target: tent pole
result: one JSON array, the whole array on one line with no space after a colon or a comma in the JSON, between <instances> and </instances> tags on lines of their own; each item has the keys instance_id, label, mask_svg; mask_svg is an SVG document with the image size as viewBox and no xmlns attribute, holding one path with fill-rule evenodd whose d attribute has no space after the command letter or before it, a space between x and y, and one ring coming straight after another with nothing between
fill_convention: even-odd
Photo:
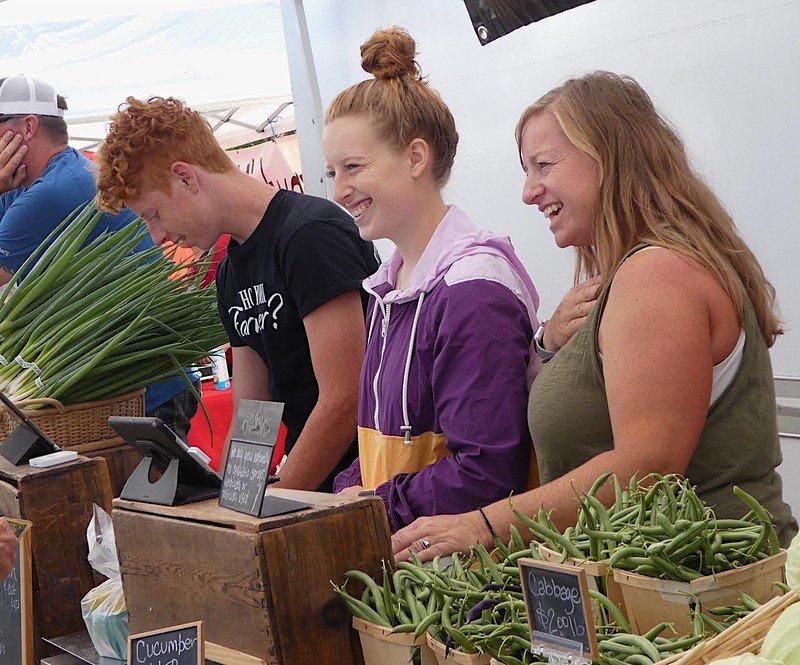
<instances>
[{"instance_id":1,"label":"tent pole","mask_svg":"<svg viewBox=\"0 0 800 665\"><path fill-rule=\"evenodd\" d=\"M309 194L331 198L332 193L324 176L325 162L322 147L323 110L317 75L304 7L302 0L281 0L281 4L284 32L298 135L303 176L304 190Z\"/></svg>"}]
</instances>

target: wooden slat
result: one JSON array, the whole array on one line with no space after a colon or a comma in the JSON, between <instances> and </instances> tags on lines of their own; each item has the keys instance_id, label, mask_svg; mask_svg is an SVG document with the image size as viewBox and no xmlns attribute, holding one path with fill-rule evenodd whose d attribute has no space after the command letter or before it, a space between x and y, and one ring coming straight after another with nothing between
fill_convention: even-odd
<instances>
[{"instance_id":1,"label":"wooden slat","mask_svg":"<svg viewBox=\"0 0 800 665\"><path fill-rule=\"evenodd\" d=\"M269 566L272 598L284 664L309 663L316 665L336 665L360 662L360 651L351 636L351 615L331 587L330 581L341 582L346 571L355 568L373 575L381 574L381 559L391 556L388 531L378 536L375 529L375 507L370 502L357 510L350 510L328 515L323 519L292 524L263 533L264 550Z\"/></svg>"},{"instance_id":2,"label":"wooden slat","mask_svg":"<svg viewBox=\"0 0 800 665\"><path fill-rule=\"evenodd\" d=\"M122 445L117 445L113 447L102 448L93 452L84 453L86 457L93 458L101 457L106 460L113 497L118 497L127 480L142 458L141 454L123 441Z\"/></svg>"},{"instance_id":3,"label":"wooden slat","mask_svg":"<svg viewBox=\"0 0 800 665\"><path fill-rule=\"evenodd\" d=\"M267 665L266 661L256 657L206 641L205 646L205 658L221 665Z\"/></svg>"}]
</instances>

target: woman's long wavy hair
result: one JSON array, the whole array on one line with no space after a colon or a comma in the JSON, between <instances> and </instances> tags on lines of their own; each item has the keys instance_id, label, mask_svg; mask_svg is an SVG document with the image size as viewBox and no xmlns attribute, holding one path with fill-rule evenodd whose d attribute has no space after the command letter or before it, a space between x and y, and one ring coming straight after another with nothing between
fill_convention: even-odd
<instances>
[{"instance_id":1,"label":"woman's long wavy hair","mask_svg":"<svg viewBox=\"0 0 800 665\"><path fill-rule=\"evenodd\" d=\"M719 280L730 296L742 321L746 299L753 305L761 332L769 347L783 331L776 309L775 291L755 257L739 235L730 215L716 195L690 165L683 144L672 127L659 115L647 93L630 77L599 71L569 80L546 94L524 111L516 127L516 138L520 150L523 130L531 118L547 110L553 113L569 140L597 161L600 173L597 214L594 224L594 246L577 248L575 280L597 275L608 278L632 248L642 242L672 249L708 268Z\"/></svg>"}]
</instances>

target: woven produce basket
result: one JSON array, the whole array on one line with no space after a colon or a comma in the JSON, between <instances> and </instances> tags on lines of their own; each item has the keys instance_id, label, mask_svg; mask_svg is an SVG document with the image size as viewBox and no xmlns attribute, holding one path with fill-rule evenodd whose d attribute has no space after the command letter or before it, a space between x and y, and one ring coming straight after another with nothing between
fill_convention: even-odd
<instances>
[{"instance_id":1,"label":"woven produce basket","mask_svg":"<svg viewBox=\"0 0 800 665\"><path fill-rule=\"evenodd\" d=\"M390 629L353 617L352 626L358 631L365 665L407 665L411 660L414 647L419 645L421 665L436 665L436 658L428 646L425 634L416 640L411 633L392 633Z\"/></svg>"},{"instance_id":2,"label":"woven produce basket","mask_svg":"<svg viewBox=\"0 0 800 665\"><path fill-rule=\"evenodd\" d=\"M650 577L619 569L614 569L614 578L621 588L632 632L642 635L662 621L671 621L679 634L686 634L692 631L691 609L694 602L699 601L703 611L710 607L737 603L742 592L746 593L762 604L780 593L774 585L785 580L784 566L787 554L783 549L780 553L759 561L713 575L705 576L689 582L680 582Z\"/></svg>"},{"instance_id":3,"label":"woven produce basket","mask_svg":"<svg viewBox=\"0 0 800 665\"><path fill-rule=\"evenodd\" d=\"M714 637L705 640L686 652L660 661L657 665L705 665L717 660L749 653L757 654L760 650L766 634L784 610L800 600L797 592L793 591L774 598Z\"/></svg>"},{"instance_id":4,"label":"woven produce basket","mask_svg":"<svg viewBox=\"0 0 800 665\"><path fill-rule=\"evenodd\" d=\"M102 400L74 404L66 406L54 399L44 398L20 401L17 405L41 430L61 448L74 450L82 454L119 445L123 441L108 425L109 416L139 417L144 415L144 399L145 389L141 388L135 391ZM0 420L0 440L5 439L18 424L17 420L9 411L3 410ZM25 408L46 403L46 408L33 409Z\"/></svg>"}]
</instances>

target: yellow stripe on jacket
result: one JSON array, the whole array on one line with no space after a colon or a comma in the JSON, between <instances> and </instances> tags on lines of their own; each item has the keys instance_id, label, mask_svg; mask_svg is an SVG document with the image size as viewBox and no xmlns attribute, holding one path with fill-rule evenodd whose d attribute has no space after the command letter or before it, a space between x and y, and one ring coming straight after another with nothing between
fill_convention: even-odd
<instances>
[{"instance_id":1,"label":"yellow stripe on jacket","mask_svg":"<svg viewBox=\"0 0 800 665\"><path fill-rule=\"evenodd\" d=\"M373 490L398 474L407 473L415 473L447 456L452 456L452 452L446 447L446 436L442 433L427 432L411 438L411 443L407 444L403 436L386 435L374 429L358 427L359 460L363 488ZM539 486L537 460L532 449L528 489L532 489Z\"/></svg>"}]
</instances>

